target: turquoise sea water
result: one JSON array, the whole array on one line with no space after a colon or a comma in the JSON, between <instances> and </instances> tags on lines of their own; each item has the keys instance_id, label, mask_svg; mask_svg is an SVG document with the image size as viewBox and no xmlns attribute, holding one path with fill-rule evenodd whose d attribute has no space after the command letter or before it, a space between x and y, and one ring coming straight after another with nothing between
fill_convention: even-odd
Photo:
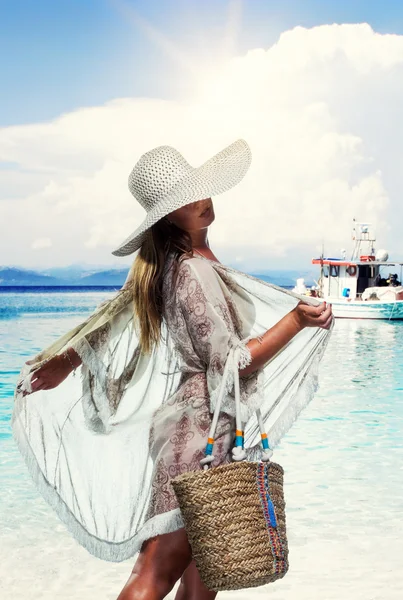
<instances>
[{"instance_id":1,"label":"turquoise sea water","mask_svg":"<svg viewBox=\"0 0 403 600\"><path fill-rule=\"evenodd\" d=\"M400 566L403 549L403 323L338 320L322 365L319 392L276 450L275 459L284 466L286 474L286 493L291 565L290 575L270 588L271 599L290 600L294 598L389 600L402 597L403 581ZM10 422L15 381L23 362L81 321L101 302L113 294L110 290L80 292L76 290L60 293L9 292L0 294L0 562L1 583L9 597L40 598L115 598L126 566L102 563L91 557L73 541L34 487L11 437ZM108 574L107 583L95 575L90 588L95 592L87 597L83 595L89 584L85 577L100 572ZM13 588L21 577L31 593L18 595ZM24 562L23 574L17 566L21 558ZM250 598L253 592L243 596L234 594L233 598Z\"/></svg>"}]
</instances>

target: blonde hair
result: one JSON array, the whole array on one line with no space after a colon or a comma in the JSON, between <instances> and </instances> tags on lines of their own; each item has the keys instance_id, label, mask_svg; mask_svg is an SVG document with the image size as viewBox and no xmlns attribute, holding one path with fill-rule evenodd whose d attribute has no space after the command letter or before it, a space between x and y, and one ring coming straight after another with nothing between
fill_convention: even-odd
<instances>
[{"instance_id":1,"label":"blonde hair","mask_svg":"<svg viewBox=\"0 0 403 600\"><path fill-rule=\"evenodd\" d=\"M145 353L150 353L155 345L159 343L160 339L164 305L163 292L162 288L166 262L168 255L172 252L175 259L173 263L175 270L182 255L192 255L192 245L190 235L163 218L147 231L145 238L131 268L130 278L133 294L135 321L138 332L141 351Z\"/></svg>"}]
</instances>

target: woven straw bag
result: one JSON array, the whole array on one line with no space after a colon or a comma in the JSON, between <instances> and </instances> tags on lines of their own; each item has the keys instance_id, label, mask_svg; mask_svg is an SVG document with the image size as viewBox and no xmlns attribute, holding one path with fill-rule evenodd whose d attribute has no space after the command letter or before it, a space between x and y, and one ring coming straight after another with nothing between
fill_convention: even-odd
<instances>
[{"instance_id":1,"label":"woven straw bag","mask_svg":"<svg viewBox=\"0 0 403 600\"><path fill-rule=\"evenodd\" d=\"M283 488L283 468L270 460L271 454L260 411L256 411L261 433L263 450L260 462L247 462L243 444L243 434L240 416L240 400L238 366L238 348L227 361L206 449L206 456L201 462L203 470L182 474L171 481L178 500L194 559L202 580L208 589L216 591L241 589L260 586L282 578L288 570L288 547L286 534L285 507ZM214 458L212 454L214 437L230 364L234 370L236 413L236 440L232 455L235 462L209 469Z\"/></svg>"}]
</instances>

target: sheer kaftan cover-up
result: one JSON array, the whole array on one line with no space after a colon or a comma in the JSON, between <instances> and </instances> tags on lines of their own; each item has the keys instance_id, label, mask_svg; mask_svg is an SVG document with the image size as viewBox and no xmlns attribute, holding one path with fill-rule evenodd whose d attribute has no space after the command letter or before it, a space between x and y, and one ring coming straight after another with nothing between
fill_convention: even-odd
<instances>
[{"instance_id":1,"label":"sheer kaftan cover-up","mask_svg":"<svg viewBox=\"0 0 403 600\"><path fill-rule=\"evenodd\" d=\"M149 355L140 353L134 320L131 288L128 284L111 299L101 304L88 319L64 335L23 366L17 382L29 391L35 371L50 357L72 346L83 360L75 376L69 375L57 388L23 396L17 386L12 421L14 437L38 488L75 537L89 552L105 560L122 561L136 553L145 539L181 528L184 524L169 480L183 472L199 468L226 361L233 361L235 347L240 349L239 369L252 360L246 344L250 338L263 333L297 305L300 296L199 256L180 261L177 279L173 278L168 259L164 282L165 308L160 345ZM328 340L329 331L307 327L262 368L241 380L242 419L245 424L245 446L249 459L259 459L259 431L255 410L260 407L271 448L275 447L314 394L317 384L318 366ZM233 369L229 369L223 408L216 437L215 464L228 462L234 435ZM317 304L317 300L304 297L305 301Z\"/></svg>"}]
</instances>

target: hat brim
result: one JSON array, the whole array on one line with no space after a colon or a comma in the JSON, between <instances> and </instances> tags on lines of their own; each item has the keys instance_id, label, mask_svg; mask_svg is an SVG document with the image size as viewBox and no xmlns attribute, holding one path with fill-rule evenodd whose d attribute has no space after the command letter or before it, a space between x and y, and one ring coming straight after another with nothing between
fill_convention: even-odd
<instances>
[{"instance_id":1,"label":"hat brim","mask_svg":"<svg viewBox=\"0 0 403 600\"><path fill-rule=\"evenodd\" d=\"M148 212L142 224L111 253L116 256L126 256L138 250L143 242L147 231L158 221L172 212L190 203L221 194L236 186L243 178L248 170L251 163L251 152L247 143L243 140L237 140L199 167L192 169L186 177L174 186L166 196L159 201L158 205Z\"/></svg>"}]
</instances>

